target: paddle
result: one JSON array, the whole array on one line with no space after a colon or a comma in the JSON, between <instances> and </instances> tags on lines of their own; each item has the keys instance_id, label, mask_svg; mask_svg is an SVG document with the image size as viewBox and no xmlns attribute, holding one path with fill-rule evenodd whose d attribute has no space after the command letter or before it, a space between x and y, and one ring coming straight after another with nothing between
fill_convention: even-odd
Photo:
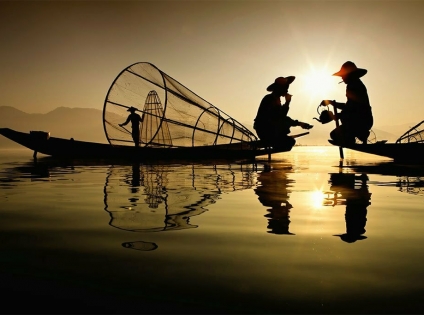
<instances>
[{"instance_id":1,"label":"paddle","mask_svg":"<svg viewBox=\"0 0 424 315\"><path fill-rule=\"evenodd\" d=\"M290 137L295 138L296 138L309 134L309 132L306 132L302 133L293 135L289 135Z\"/></svg>"},{"instance_id":2,"label":"paddle","mask_svg":"<svg viewBox=\"0 0 424 315\"><path fill-rule=\"evenodd\" d=\"M343 151L342 146L339 146L339 152L340 156L339 167L342 167L343 165L344 155ZM334 106L333 105L334 111L336 126L338 129L339 125L338 114L337 110L338 109Z\"/></svg>"},{"instance_id":3,"label":"paddle","mask_svg":"<svg viewBox=\"0 0 424 315\"><path fill-rule=\"evenodd\" d=\"M128 134L132 134L128 129L120 124L118 124L121 128L125 130Z\"/></svg>"}]
</instances>

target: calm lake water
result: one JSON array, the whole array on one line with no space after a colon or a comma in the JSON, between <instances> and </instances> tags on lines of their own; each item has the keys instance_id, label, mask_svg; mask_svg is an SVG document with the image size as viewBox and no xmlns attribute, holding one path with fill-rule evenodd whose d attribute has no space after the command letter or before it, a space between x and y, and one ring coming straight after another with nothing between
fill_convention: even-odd
<instances>
[{"instance_id":1,"label":"calm lake water","mask_svg":"<svg viewBox=\"0 0 424 315\"><path fill-rule=\"evenodd\" d=\"M424 167L394 165L387 159L346 150L343 169L338 167L339 153L335 147L295 147L291 152L274 155L270 163L263 156L254 163L151 165L104 161L60 161L40 156L35 164L30 150L0 150L0 267L3 309L16 312L195 313L424 313L422 298L424 291L424 232Z\"/></svg>"}]
</instances>

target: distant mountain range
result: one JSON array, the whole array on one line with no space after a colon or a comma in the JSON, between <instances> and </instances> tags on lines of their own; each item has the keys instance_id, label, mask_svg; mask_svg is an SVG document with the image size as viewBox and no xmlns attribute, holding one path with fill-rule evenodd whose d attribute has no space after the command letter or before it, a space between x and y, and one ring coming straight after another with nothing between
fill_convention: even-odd
<instances>
[{"instance_id":1,"label":"distant mountain range","mask_svg":"<svg viewBox=\"0 0 424 315\"><path fill-rule=\"evenodd\" d=\"M102 117L102 111L97 109L87 108L75 108L59 107L45 114L29 114L21 111L13 107L7 106L0 106L0 128L10 128L15 130L24 132L35 131L49 131L52 137L71 138L78 140L94 142L107 143L106 137L104 133ZM0 148L16 148L21 146L0 135Z\"/></svg>"},{"instance_id":2,"label":"distant mountain range","mask_svg":"<svg viewBox=\"0 0 424 315\"><path fill-rule=\"evenodd\" d=\"M59 107L45 114L29 114L9 106L0 106L0 128L10 128L15 130L24 132L35 131L49 131L52 137L71 138L78 140L103 143L108 143L104 133L102 117L102 111L97 109L89 108L77 108ZM308 123L314 124L314 128L310 130L310 134L297 139L297 144L304 145L328 145L329 134L335 125L331 123L323 125L313 120ZM418 122L415 123L390 126L385 126L373 129L378 140L383 140L394 141L401 135ZM0 135L0 148L17 148L21 146ZM291 134L297 134L306 131L298 127L294 127ZM241 123L254 132L252 122L241 122ZM389 129L390 132L384 131Z\"/></svg>"}]
</instances>

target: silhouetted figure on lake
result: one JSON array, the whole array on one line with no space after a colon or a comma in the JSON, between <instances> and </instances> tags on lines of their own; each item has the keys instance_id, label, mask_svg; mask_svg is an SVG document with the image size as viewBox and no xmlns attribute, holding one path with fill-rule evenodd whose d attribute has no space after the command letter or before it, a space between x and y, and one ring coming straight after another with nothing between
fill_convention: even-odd
<instances>
[{"instance_id":1,"label":"silhouetted figure on lake","mask_svg":"<svg viewBox=\"0 0 424 315\"><path fill-rule=\"evenodd\" d=\"M295 80L295 76L289 76L287 77L280 77L276 78L274 83L267 87L267 91L272 92L264 96L261 102L255 119L254 120L254 127L260 140L267 146L270 146L276 149L284 151L290 151L296 142L294 138L289 136L290 128L298 125L304 129L311 129L313 126L306 123L294 120L288 116L289 107L292 95L288 94L289 85ZM281 104L280 97L285 97L285 103Z\"/></svg>"},{"instance_id":2,"label":"silhouetted figure on lake","mask_svg":"<svg viewBox=\"0 0 424 315\"><path fill-rule=\"evenodd\" d=\"M354 144L357 138L365 144L366 144L373 124L373 117L367 90L360 78L366 74L367 70L359 68L351 61L348 61L344 63L339 71L333 74L333 76L340 76L346 85L346 95L347 99L346 103L340 103L333 100L323 100L320 105L332 105L337 109L342 111L336 116L342 123L329 134L334 144L347 145Z\"/></svg>"},{"instance_id":3,"label":"silhouetted figure on lake","mask_svg":"<svg viewBox=\"0 0 424 315\"><path fill-rule=\"evenodd\" d=\"M50 133L49 132L37 131L30 131L30 137L32 141L32 143L34 147L33 157L35 161L37 158L37 154L40 148L44 147L46 144L50 137Z\"/></svg>"},{"instance_id":4,"label":"silhouetted figure on lake","mask_svg":"<svg viewBox=\"0 0 424 315\"><path fill-rule=\"evenodd\" d=\"M259 184L256 188L255 191L261 204L268 208L268 212L265 216L268 220L268 226L267 224L268 233L284 235L296 235L290 232L289 233L290 215L289 217L290 210L294 207L288 202L289 196L289 191L287 190L288 184L294 182L287 178L287 172L291 172L291 165L290 167L274 170L266 169L259 174L258 179Z\"/></svg>"},{"instance_id":5,"label":"silhouetted figure on lake","mask_svg":"<svg viewBox=\"0 0 424 315\"><path fill-rule=\"evenodd\" d=\"M367 237L363 235L366 231L367 213L367 208L370 204L371 193L369 193L367 184L368 178L367 174L358 175L352 174L334 173L336 174L331 174L330 181L332 185L330 189L336 193L341 193L342 198L341 203L346 205L345 217L346 227L346 233L338 235L334 235L341 238L344 242L352 243L358 240L366 239Z\"/></svg>"},{"instance_id":6,"label":"silhouetted figure on lake","mask_svg":"<svg viewBox=\"0 0 424 315\"><path fill-rule=\"evenodd\" d=\"M130 107L127 111L131 112L129 113L127 120L123 123L118 125L122 127L126 125L131 121L131 126L132 130L131 134L136 147L139 147L140 143L140 123L143 122L143 118L135 112L137 109L133 107Z\"/></svg>"}]
</instances>

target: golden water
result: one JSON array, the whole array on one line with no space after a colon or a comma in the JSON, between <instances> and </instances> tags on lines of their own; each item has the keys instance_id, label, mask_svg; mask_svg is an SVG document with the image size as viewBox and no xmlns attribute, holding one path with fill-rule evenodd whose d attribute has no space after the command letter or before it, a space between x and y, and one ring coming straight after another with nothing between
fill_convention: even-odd
<instances>
[{"instance_id":1,"label":"golden water","mask_svg":"<svg viewBox=\"0 0 424 315\"><path fill-rule=\"evenodd\" d=\"M120 312L131 311L155 313L197 312L230 313L356 313L419 312L424 310L421 300L424 288L421 278L424 272L422 251L424 214L423 171L421 167L395 165L387 159L345 150L344 167L339 168L339 151L333 147L295 147L291 152L274 155L269 164L265 156L253 163L149 165L100 161L80 161L66 162L42 157L34 164L31 151L23 150L0 150L0 247L1 286L7 301L19 296L28 303L12 304L17 311L31 312L69 309L75 312ZM56 310L54 301L64 302Z\"/></svg>"}]
</instances>

